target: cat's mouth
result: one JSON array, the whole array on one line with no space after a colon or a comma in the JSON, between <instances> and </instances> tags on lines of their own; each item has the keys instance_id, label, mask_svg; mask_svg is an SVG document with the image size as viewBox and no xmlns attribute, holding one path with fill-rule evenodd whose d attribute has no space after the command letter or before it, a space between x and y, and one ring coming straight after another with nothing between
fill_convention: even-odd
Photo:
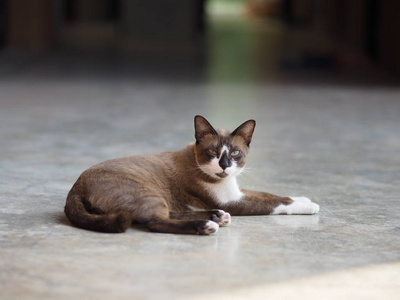
<instances>
[{"instance_id":1,"label":"cat's mouth","mask_svg":"<svg viewBox=\"0 0 400 300\"><path fill-rule=\"evenodd\" d=\"M216 173L217 176L221 178L225 178L230 174L228 174L224 172L220 172L222 173Z\"/></svg>"}]
</instances>

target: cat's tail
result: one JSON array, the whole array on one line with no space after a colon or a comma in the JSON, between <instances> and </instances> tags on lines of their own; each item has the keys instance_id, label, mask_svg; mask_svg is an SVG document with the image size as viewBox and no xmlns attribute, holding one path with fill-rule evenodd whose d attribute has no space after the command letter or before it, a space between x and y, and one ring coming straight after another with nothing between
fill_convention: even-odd
<instances>
[{"instance_id":1,"label":"cat's tail","mask_svg":"<svg viewBox=\"0 0 400 300\"><path fill-rule=\"evenodd\" d=\"M131 226L132 222L132 219L129 213L125 212L120 212L106 213L92 209L84 198L76 194L68 195L64 211L70 221L74 226L85 229L96 231L112 233L118 233L125 232L127 228Z\"/></svg>"}]
</instances>

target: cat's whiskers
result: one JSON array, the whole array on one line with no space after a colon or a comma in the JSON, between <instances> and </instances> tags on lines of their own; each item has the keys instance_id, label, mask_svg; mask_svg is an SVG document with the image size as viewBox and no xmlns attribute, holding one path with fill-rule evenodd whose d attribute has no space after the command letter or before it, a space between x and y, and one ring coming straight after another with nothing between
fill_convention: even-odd
<instances>
[{"instance_id":1,"label":"cat's whiskers","mask_svg":"<svg viewBox=\"0 0 400 300\"><path fill-rule=\"evenodd\" d=\"M250 167L244 166L246 167L243 167L241 172L240 172L239 176L242 175L246 175L251 173L252 168Z\"/></svg>"}]
</instances>

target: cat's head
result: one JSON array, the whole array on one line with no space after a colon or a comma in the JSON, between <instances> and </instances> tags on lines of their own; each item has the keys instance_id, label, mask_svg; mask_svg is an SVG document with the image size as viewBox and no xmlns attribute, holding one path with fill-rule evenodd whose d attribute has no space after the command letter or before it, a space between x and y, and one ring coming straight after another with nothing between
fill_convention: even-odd
<instances>
[{"instance_id":1,"label":"cat's head","mask_svg":"<svg viewBox=\"0 0 400 300\"><path fill-rule=\"evenodd\" d=\"M243 171L245 164L254 129L256 124L254 120L248 120L232 132L221 129L214 129L210 123L202 116L196 116L194 120L195 125L196 151L196 162L202 171L214 179L222 179L238 175Z\"/></svg>"}]
</instances>

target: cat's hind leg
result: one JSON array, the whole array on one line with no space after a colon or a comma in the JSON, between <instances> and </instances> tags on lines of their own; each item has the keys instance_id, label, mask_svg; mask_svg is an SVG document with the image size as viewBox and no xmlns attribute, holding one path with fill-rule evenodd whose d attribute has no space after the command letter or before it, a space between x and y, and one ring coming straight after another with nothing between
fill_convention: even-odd
<instances>
[{"instance_id":1,"label":"cat's hind leg","mask_svg":"<svg viewBox=\"0 0 400 300\"><path fill-rule=\"evenodd\" d=\"M137 206L132 211L133 218L137 223L145 225L150 231L162 233L189 234L209 235L218 231L219 225L215 222L206 218L184 219L174 219L170 217L170 215L167 202L161 197L154 196L150 196L136 200Z\"/></svg>"},{"instance_id":2,"label":"cat's hind leg","mask_svg":"<svg viewBox=\"0 0 400 300\"><path fill-rule=\"evenodd\" d=\"M149 229L154 232L165 233L188 234L208 235L217 232L219 228L218 224L210 220L205 220L189 221L185 220L163 219L158 220L154 220L150 221L146 224Z\"/></svg>"},{"instance_id":3,"label":"cat's hind leg","mask_svg":"<svg viewBox=\"0 0 400 300\"><path fill-rule=\"evenodd\" d=\"M231 221L231 215L228 213L222 210L215 209L215 210L194 211L182 212L180 213L170 212L170 215L169 215L171 219L182 220L210 220L216 222L221 227L230 225Z\"/></svg>"}]
</instances>

